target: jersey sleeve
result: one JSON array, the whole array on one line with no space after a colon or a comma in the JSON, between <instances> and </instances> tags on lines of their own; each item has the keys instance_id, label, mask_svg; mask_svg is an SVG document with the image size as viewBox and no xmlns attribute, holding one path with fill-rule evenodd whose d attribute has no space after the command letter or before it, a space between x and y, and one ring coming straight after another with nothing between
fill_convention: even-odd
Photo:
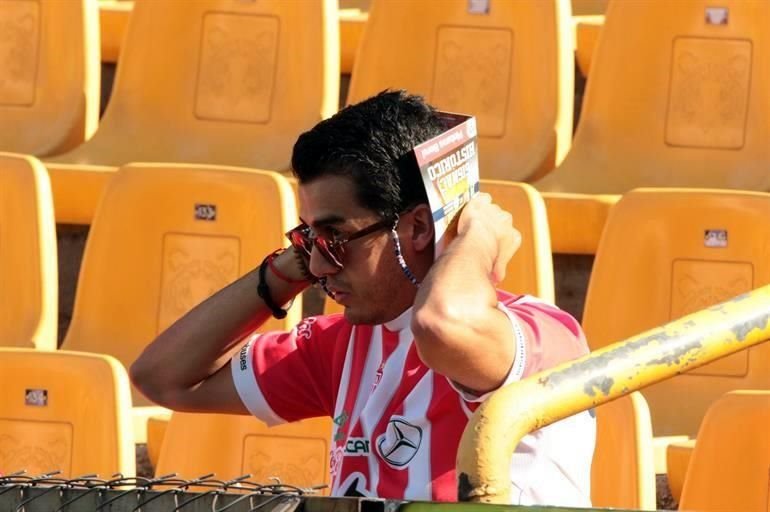
<instances>
[{"instance_id":1,"label":"jersey sleeve","mask_svg":"<svg viewBox=\"0 0 770 512\"><path fill-rule=\"evenodd\" d=\"M498 309L507 316L511 324L511 341L515 346L515 357L506 379L500 387L588 353L588 347L580 325L572 316L555 306L530 296L513 296L499 291ZM450 380L450 384L466 402L475 403L483 402L494 390L482 395L476 395L461 388Z\"/></svg>"},{"instance_id":2,"label":"jersey sleeve","mask_svg":"<svg viewBox=\"0 0 770 512\"><path fill-rule=\"evenodd\" d=\"M250 336L244 346L236 353L231 362L231 370L235 386L243 403L252 414L269 425L273 425L312 417L333 415L334 400L340 376L336 370L335 359L344 358L347 339L344 332L350 328L341 315L333 315L307 318L289 332L256 333Z\"/></svg>"},{"instance_id":3,"label":"jersey sleeve","mask_svg":"<svg viewBox=\"0 0 770 512\"><path fill-rule=\"evenodd\" d=\"M510 297L500 301L512 322L517 324L523 334L525 360L520 378L524 378L546 369L551 368L568 361L586 355L589 351L583 331L576 319L554 305L533 297L526 296Z\"/></svg>"}]
</instances>

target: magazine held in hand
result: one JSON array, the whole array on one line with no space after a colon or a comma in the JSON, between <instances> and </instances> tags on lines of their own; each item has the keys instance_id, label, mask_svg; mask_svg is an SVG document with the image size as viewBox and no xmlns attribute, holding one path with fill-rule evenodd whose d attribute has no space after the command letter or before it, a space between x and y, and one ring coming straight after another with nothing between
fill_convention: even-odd
<instances>
[{"instance_id":1,"label":"magazine held in hand","mask_svg":"<svg viewBox=\"0 0 770 512\"><path fill-rule=\"evenodd\" d=\"M448 242L446 234L457 220L457 215L461 209L479 190L478 148L476 122L474 117L465 115L440 112L439 114L447 126L447 131L415 147L414 151L426 190L434 222L435 255L437 258Z\"/></svg>"}]
</instances>

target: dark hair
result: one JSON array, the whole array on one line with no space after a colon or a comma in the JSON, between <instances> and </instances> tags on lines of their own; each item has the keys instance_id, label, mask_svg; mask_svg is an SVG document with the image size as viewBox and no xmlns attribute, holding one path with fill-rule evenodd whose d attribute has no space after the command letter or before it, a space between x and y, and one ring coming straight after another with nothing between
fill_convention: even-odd
<instances>
[{"instance_id":1,"label":"dark hair","mask_svg":"<svg viewBox=\"0 0 770 512\"><path fill-rule=\"evenodd\" d=\"M408 207L428 201L412 149L417 145L443 132L445 127L435 110L420 97L401 91L386 90L373 97L346 108L301 135L294 146L292 158L292 168L300 183L308 183L323 175L338 175L352 179L361 205L386 217L394 216Z\"/></svg>"}]
</instances>

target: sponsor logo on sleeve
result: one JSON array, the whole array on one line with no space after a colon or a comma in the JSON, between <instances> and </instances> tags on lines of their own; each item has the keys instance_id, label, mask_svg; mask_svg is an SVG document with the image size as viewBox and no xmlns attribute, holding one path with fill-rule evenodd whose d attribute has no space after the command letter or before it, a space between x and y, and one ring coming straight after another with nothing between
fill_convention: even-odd
<instances>
[{"instance_id":1,"label":"sponsor logo on sleeve","mask_svg":"<svg viewBox=\"0 0 770 512\"><path fill-rule=\"evenodd\" d=\"M239 353L239 366L241 371L246 371L248 368L248 361L247 363L249 344L242 347Z\"/></svg>"},{"instance_id":2,"label":"sponsor logo on sleeve","mask_svg":"<svg viewBox=\"0 0 770 512\"><path fill-rule=\"evenodd\" d=\"M297 325L297 338L299 339L310 340L312 335L312 325L317 321L317 317L309 317L304 319L301 323Z\"/></svg>"}]
</instances>

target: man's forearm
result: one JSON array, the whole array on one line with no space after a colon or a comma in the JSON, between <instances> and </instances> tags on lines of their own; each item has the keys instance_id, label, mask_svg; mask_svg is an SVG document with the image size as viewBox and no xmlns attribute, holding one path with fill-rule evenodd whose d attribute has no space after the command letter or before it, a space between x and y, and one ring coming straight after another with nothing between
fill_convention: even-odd
<instances>
[{"instance_id":1,"label":"man's forearm","mask_svg":"<svg viewBox=\"0 0 770 512\"><path fill-rule=\"evenodd\" d=\"M222 368L237 349L241 340L267 320L271 315L270 309L258 295L259 268L256 268L198 305L163 332L147 347L131 368L132 382L149 398L156 402L168 404L179 399L184 393ZM290 283L277 276L268 268L265 274L272 299L277 305L288 302L305 288L308 283ZM301 276L293 253L290 249L274 259L274 264L283 275L295 278Z\"/></svg>"},{"instance_id":2,"label":"man's forearm","mask_svg":"<svg viewBox=\"0 0 770 512\"><path fill-rule=\"evenodd\" d=\"M511 344L498 342L500 337L495 334L510 326L505 325L506 318L497 309L497 296L489 278L494 263L483 258L471 237L458 237L439 258L422 284L416 300L413 325L417 347L424 362L433 369L467 388L481 392L496 388L504 379L513 357Z\"/></svg>"}]
</instances>

